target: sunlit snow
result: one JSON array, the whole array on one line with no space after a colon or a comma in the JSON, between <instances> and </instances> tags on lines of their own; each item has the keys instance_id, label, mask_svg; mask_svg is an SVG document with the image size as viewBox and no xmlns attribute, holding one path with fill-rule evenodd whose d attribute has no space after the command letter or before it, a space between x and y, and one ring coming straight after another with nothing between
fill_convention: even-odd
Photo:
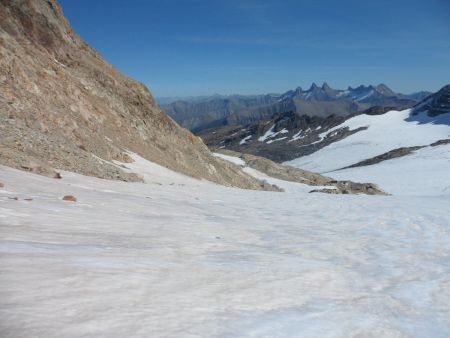
<instances>
[{"instance_id":1,"label":"sunlit snow","mask_svg":"<svg viewBox=\"0 0 450 338\"><path fill-rule=\"evenodd\" d=\"M438 140L450 138L450 120L447 113L434 119L427 117L425 111L416 117L417 121L408 121L411 110L407 109L402 111L391 111L382 115L359 115L349 119L343 123L319 135L320 140L342 128L348 127L350 131L363 127L368 127L337 142L332 143L309 155L286 162L289 165L308 170L324 173L343 168L366 159L371 158L397 148L424 145L428 145Z\"/></svg>"},{"instance_id":2,"label":"sunlit snow","mask_svg":"<svg viewBox=\"0 0 450 338\"><path fill-rule=\"evenodd\" d=\"M0 180L5 186L0 189L0 312L3 337L339 337L450 337L450 217L448 196L427 197L308 194L306 185L283 182L286 193L242 190L224 187L180 175L135 156L136 162L126 165L130 171L141 173L148 183L115 182L64 172L60 181L0 166ZM76 195L77 203L62 201L65 194ZM282 182L265 177L272 183Z\"/></svg>"},{"instance_id":3,"label":"sunlit snow","mask_svg":"<svg viewBox=\"0 0 450 338\"><path fill-rule=\"evenodd\" d=\"M251 139L252 135L250 135L245 137L238 143L241 145L242 145L246 144L249 139Z\"/></svg>"}]
</instances>

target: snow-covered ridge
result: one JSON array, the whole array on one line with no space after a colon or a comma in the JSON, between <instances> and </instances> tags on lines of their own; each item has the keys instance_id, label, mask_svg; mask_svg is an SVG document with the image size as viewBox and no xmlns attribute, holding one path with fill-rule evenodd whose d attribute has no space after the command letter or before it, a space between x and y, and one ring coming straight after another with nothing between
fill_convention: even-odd
<instances>
[{"instance_id":1,"label":"snow-covered ridge","mask_svg":"<svg viewBox=\"0 0 450 338\"><path fill-rule=\"evenodd\" d=\"M448 138L450 134L450 114L446 114L435 117L429 117L425 111L411 117L411 108L401 111L391 111L381 115L359 115L349 119L343 123L318 135L321 139L342 128L353 130L364 127L368 128L329 145L310 155L286 162L287 164L304 169L323 173L328 172L346 167L366 159L374 157L397 148L424 145L428 145L438 140Z\"/></svg>"}]
</instances>

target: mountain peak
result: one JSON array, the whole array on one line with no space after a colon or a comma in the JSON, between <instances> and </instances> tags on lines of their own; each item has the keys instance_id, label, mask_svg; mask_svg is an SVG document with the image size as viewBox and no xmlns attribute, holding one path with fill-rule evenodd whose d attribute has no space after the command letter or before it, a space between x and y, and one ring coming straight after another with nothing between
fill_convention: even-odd
<instances>
[{"instance_id":1,"label":"mountain peak","mask_svg":"<svg viewBox=\"0 0 450 338\"><path fill-rule=\"evenodd\" d=\"M419 104L417 108L428 110L428 116L435 116L446 113L450 113L450 83L440 89L438 92L423 100L423 104Z\"/></svg>"},{"instance_id":2,"label":"mountain peak","mask_svg":"<svg viewBox=\"0 0 450 338\"><path fill-rule=\"evenodd\" d=\"M319 87L315 84L317 83L313 82L309 90L310 90L310 91L319 89Z\"/></svg>"},{"instance_id":3,"label":"mountain peak","mask_svg":"<svg viewBox=\"0 0 450 338\"><path fill-rule=\"evenodd\" d=\"M395 94L388 86L382 83L375 87L377 91L383 94L384 95L390 96L394 96Z\"/></svg>"},{"instance_id":4,"label":"mountain peak","mask_svg":"<svg viewBox=\"0 0 450 338\"><path fill-rule=\"evenodd\" d=\"M358 90L356 91L360 90L358 91L363 90L368 88L370 87L366 87L366 86L362 84L360 85L353 89L354 90Z\"/></svg>"},{"instance_id":5,"label":"mountain peak","mask_svg":"<svg viewBox=\"0 0 450 338\"><path fill-rule=\"evenodd\" d=\"M331 87L326 83L328 82L323 82L322 87L323 90L331 90Z\"/></svg>"}]
</instances>

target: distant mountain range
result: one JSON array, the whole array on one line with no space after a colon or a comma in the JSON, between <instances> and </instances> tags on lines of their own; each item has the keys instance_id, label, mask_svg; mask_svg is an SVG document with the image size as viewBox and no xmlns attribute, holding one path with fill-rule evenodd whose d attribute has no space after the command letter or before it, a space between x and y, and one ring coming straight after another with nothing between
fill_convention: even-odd
<instances>
[{"instance_id":1,"label":"distant mountain range","mask_svg":"<svg viewBox=\"0 0 450 338\"><path fill-rule=\"evenodd\" d=\"M230 125L204 130L197 133L211 149L226 149L265 157L278 162L283 162L307 156L333 144L370 128L370 122L380 116L380 121L385 121L376 127L384 130L378 134L382 138L389 138L394 134L398 134L402 138L407 138L406 134L402 136L402 132L393 121L399 120L399 116L405 116L401 121L401 128L412 128L411 126L418 124L448 124L448 134L443 134L446 138L450 138L450 85L446 85L438 92L427 97L410 109L399 111L394 107L375 106L361 112L357 112L346 116L332 115L326 117L320 116L300 115L293 111L275 114L270 118L246 125ZM379 86L377 88L368 86L330 94L344 96L351 96L357 102L368 100L371 95L375 103L380 91L388 91ZM419 126L415 132L419 136L424 129ZM321 93L315 89L308 93L322 95L325 90ZM311 170L305 161L300 161L301 165ZM368 120L368 124L353 121ZM373 143L384 141L372 139ZM299 91L298 96L305 93ZM399 147L403 146L401 141Z\"/></svg>"},{"instance_id":2,"label":"distant mountain range","mask_svg":"<svg viewBox=\"0 0 450 338\"><path fill-rule=\"evenodd\" d=\"M307 115L311 117L326 117L330 115L343 116L375 106L386 106L400 108L405 108L413 105L429 95L429 92L420 92L409 95L395 93L390 88L383 84L376 86L371 85L367 86L362 85L355 88L349 87L345 90L333 89L326 83L318 87L314 82L309 89L304 90L300 87L281 94L249 95L235 95L225 96L219 95L183 98L161 98L159 102L162 108L175 120L184 127L196 132L209 128L227 125L242 125L254 123L271 117L275 114L289 112L293 112L299 115Z\"/></svg>"}]
</instances>

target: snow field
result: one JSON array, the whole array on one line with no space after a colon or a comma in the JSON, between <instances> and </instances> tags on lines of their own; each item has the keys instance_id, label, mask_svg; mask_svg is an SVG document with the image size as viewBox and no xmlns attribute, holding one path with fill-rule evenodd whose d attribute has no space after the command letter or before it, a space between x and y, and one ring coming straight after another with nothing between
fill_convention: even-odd
<instances>
[{"instance_id":1,"label":"snow field","mask_svg":"<svg viewBox=\"0 0 450 338\"><path fill-rule=\"evenodd\" d=\"M448 337L450 333L450 218L448 197L369 196L308 194L304 185L284 182L285 193L253 191L227 188L185 177L135 156L136 162L125 166L145 176L147 183L115 182L64 172L62 181L0 167L0 181L6 185L0 192L0 323L3 337L125 337L384 337ZM76 204L60 200L66 193L78 197Z\"/></svg>"}]
</instances>

